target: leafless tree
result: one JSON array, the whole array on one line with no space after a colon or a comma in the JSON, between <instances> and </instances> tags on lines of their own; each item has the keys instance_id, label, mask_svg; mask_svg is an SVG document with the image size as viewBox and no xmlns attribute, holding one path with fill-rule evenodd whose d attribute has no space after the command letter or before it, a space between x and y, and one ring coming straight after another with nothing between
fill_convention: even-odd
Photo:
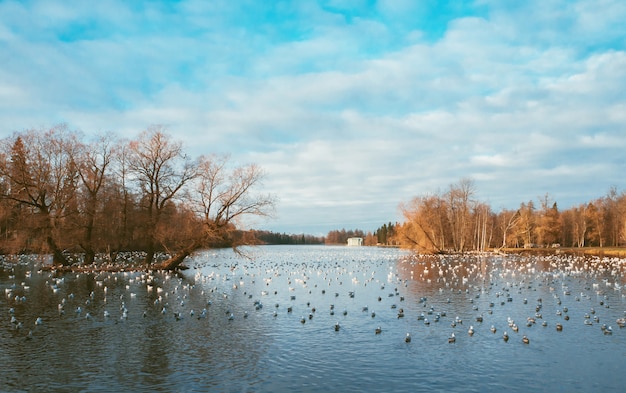
<instances>
[{"instance_id":1,"label":"leafless tree","mask_svg":"<svg viewBox=\"0 0 626 393\"><path fill-rule=\"evenodd\" d=\"M25 209L34 215L28 225L38 238L43 238L52 255L54 264L69 264L59 245L60 232L66 220L74 211L76 192L76 178L77 170L71 157L76 147L76 140L73 133L69 132L65 125L60 125L46 131L30 130L15 135L2 141L3 161L0 167L1 175L8 186L3 192L2 197L11 201L20 209Z\"/></svg>"},{"instance_id":2,"label":"leafless tree","mask_svg":"<svg viewBox=\"0 0 626 393\"><path fill-rule=\"evenodd\" d=\"M270 216L274 211L275 199L272 195L258 193L256 189L260 186L265 173L255 164L231 167L227 156L205 156L200 159L198 166L198 175L194 180L189 192L188 204L189 210L194 212L197 220L199 229L194 229L195 236L189 235L186 246L181 248L177 253L159 266L164 269L173 269L179 266L188 255L210 243L223 241L237 247L238 243L232 236L241 219L252 216Z\"/></svg>"},{"instance_id":3,"label":"leafless tree","mask_svg":"<svg viewBox=\"0 0 626 393\"><path fill-rule=\"evenodd\" d=\"M152 264L159 240L159 227L162 223L163 214L183 187L198 175L197 164L184 153L180 142L172 141L160 126L153 126L141 134L139 138L130 142L129 147L128 168L141 193L141 204L146 213L146 219L145 226L147 237L146 256L145 261L146 265Z\"/></svg>"}]
</instances>

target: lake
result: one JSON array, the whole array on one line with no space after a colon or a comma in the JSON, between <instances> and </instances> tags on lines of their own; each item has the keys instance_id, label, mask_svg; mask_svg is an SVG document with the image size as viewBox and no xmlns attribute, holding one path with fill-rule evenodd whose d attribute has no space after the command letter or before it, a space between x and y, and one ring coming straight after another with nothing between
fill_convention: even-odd
<instances>
[{"instance_id":1,"label":"lake","mask_svg":"<svg viewBox=\"0 0 626 393\"><path fill-rule=\"evenodd\" d=\"M566 256L441 256L419 257L403 250L388 248L324 246L263 246L244 249L245 258L227 250L212 250L196 255L182 273L144 272L60 273L40 270L36 259L22 256L18 261L4 260L0 272L0 386L2 391L167 392L408 392L431 391L465 392L540 391L558 392L623 391L626 384L626 331L616 323L626 316L626 265L625 260Z\"/></svg>"}]
</instances>

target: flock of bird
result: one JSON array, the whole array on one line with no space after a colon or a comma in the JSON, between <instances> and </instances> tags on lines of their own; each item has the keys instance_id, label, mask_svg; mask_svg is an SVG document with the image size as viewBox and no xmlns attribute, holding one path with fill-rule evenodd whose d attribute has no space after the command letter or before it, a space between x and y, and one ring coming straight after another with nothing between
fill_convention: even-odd
<instances>
[{"instance_id":1,"label":"flock of bird","mask_svg":"<svg viewBox=\"0 0 626 393\"><path fill-rule=\"evenodd\" d=\"M558 332L567 331L569 324L597 325L599 334L613 335L613 323L620 328L626 327L626 311L619 313L616 319L605 321L601 311L613 304L624 306L626 294L623 290L626 277L626 264L624 260L613 258L584 258L572 256L422 256L415 256L365 263L359 260L341 261L319 258L305 262L267 260L211 259L197 260L190 271L180 274L159 271L70 273L37 270L32 264L2 264L0 280L5 295L0 305L8 308L7 327L31 341L41 326L58 318L72 318L122 324L130 318L170 318L175 321L217 318L233 323L257 313L277 318L284 315L302 325L335 319L328 327L329 331L342 332L342 324L356 309L364 319L360 326L372 326L371 335L381 335L396 321L409 321L403 341L411 343L419 327L448 326L447 343L453 344L462 339L471 339L476 333L498 335L504 343L513 339L529 346L534 326L550 327ZM23 312L31 300L29 296L34 282L56 305L56 312L37 316ZM79 278L93 281L92 290L87 293L71 293L71 283ZM143 310L133 313L128 305L138 297L149 300ZM518 302L516 310L526 313L520 320L503 313L512 311L505 306ZM549 299L542 296L527 297L536 293L549 294ZM574 293L571 285L583 289ZM574 315L570 308L583 311Z\"/></svg>"}]
</instances>

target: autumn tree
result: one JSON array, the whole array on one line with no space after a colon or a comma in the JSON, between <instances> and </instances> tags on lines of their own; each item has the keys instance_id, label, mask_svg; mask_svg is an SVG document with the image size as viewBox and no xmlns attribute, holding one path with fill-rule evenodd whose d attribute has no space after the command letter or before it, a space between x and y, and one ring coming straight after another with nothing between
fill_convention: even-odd
<instances>
[{"instance_id":1,"label":"autumn tree","mask_svg":"<svg viewBox=\"0 0 626 393\"><path fill-rule=\"evenodd\" d=\"M499 213L497 218L502 235L502 243L501 247L504 248L511 246L508 243L508 234L513 232L519 223L521 218L520 210L510 210L504 209Z\"/></svg>"},{"instance_id":2,"label":"autumn tree","mask_svg":"<svg viewBox=\"0 0 626 393\"><path fill-rule=\"evenodd\" d=\"M516 229L516 237L521 244L525 247L533 247L536 238L535 233L536 223L535 206L534 202L531 200L526 203L521 203L519 210L520 217Z\"/></svg>"},{"instance_id":3,"label":"autumn tree","mask_svg":"<svg viewBox=\"0 0 626 393\"><path fill-rule=\"evenodd\" d=\"M442 198L435 196L427 196L413 198L408 204L401 204L400 209L406 221L397 229L397 235L402 246L420 251L426 253L437 253L444 250L446 244L445 240L444 221L446 218L447 209L443 208Z\"/></svg>"},{"instance_id":4,"label":"autumn tree","mask_svg":"<svg viewBox=\"0 0 626 393\"><path fill-rule=\"evenodd\" d=\"M450 225L450 229L452 237L452 244L455 251L462 252L466 249L466 244L470 238L472 225L470 220L472 199L475 191L473 181L467 178L460 180L458 184L451 185L447 195L448 220Z\"/></svg>"},{"instance_id":5,"label":"autumn tree","mask_svg":"<svg viewBox=\"0 0 626 393\"><path fill-rule=\"evenodd\" d=\"M146 265L151 264L160 241L159 233L161 229L163 214L184 186L196 177L198 173L196 164L183 152L182 143L173 141L160 127L154 126L143 132L138 139L129 142L128 170L140 191L141 197L141 205L146 215L145 229L146 237L145 261Z\"/></svg>"},{"instance_id":6,"label":"autumn tree","mask_svg":"<svg viewBox=\"0 0 626 393\"><path fill-rule=\"evenodd\" d=\"M81 185L80 194L81 215L80 220L82 228L82 238L79 242L80 247L84 250L84 261L87 265L94 262L97 247L94 243L97 219L101 215L103 204L101 199L102 191L105 187L105 180L107 179L114 152L114 141L111 136L100 136L92 143L80 143L74 153L72 159L77 170Z\"/></svg>"},{"instance_id":7,"label":"autumn tree","mask_svg":"<svg viewBox=\"0 0 626 393\"><path fill-rule=\"evenodd\" d=\"M485 251L491 243L494 225L493 220L493 215L490 206L484 203L480 203L476 202L472 208L472 218L474 230L474 237L473 235L474 244L473 249L479 251Z\"/></svg>"},{"instance_id":8,"label":"autumn tree","mask_svg":"<svg viewBox=\"0 0 626 393\"><path fill-rule=\"evenodd\" d=\"M32 214L25 230L33 229L33 236L44 239L45 244L52 254L54 264L69 264L59 243L63 226L68 218L74 211L76 192L76 168L71 158L72 152L76 145L75 137L63 124L46 131L30 130L3 140L2 147L4 160L0 166L1 175L8 186L3 192L2 198L12 201L17 208Z\"/></svg>"},{"instance_id":9,"label":"autumn tree","mask_svg":"<svg viewBox=\"0 0 626 393\"><path fill-rule=\"evenodd\" d=\"M605 203L606 221L606 234L607 244L614 247L619 245L620 229L623 218L620 213L619 206L620 195L615 187L611 187L604 199Z\"/></svg>"},{"instance_id":10,"label":"autumn tree","mask_svg":"<svg viewBox=\"0 0 626 393\"><path fill-rule=\"evenodd\" d=\"M575 241L575 245L578 247L584 247L586 243L587 234L588 228L588 224L587 205L582 204L572 209L572 221L573 229L572 234Z\"/></svg>"},{"instance_id":11,"label":"autumn tree","mask_svg":"<svg viewBox=\"0 0 626 393\"><path fill-rule=\"evenodd\" d=\"M556 202L552 202L547 193L540 201L541 208L537 213L535 230L536 234L537 243L546 246L548 246L559 242L561 226L560 223L560 214Z\"/></svg>"},{"instance_id":12,"label":"autumn tree","mask_svg":"<svg viewBox=\"0 0 626 393\"><path fill-rule=\"evenodd\" d=\"M187 244L182 247L170 258L159 266L164 269L176 269L188 255L202 247L215 242L226 242L235 247L239 246L238 240L233 235L238 224L247 217L269 216L273 213L275 201L273 195L261 193L257 191L264 177L264 173L258 165L253 164L231 167L229 158L225 156L206 156L200 158L197 168L197 175L193 178L186 204L186 210L194 213L195 221L190 218L187 222L192 223L186 239Z\"/></svg>"}]
</instances>

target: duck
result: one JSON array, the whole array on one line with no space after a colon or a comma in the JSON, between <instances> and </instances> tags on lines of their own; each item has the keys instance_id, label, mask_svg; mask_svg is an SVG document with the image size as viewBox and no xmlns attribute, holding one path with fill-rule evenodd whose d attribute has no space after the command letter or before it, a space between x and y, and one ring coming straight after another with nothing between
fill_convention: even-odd
<instances>
[{"instance_id":1,"label":"duck","mask_svg":"<svg viewBox=\"0 0 626 393\"><path fill-rule=\"evenodd\" d=\"M496 329L494 325L491 325L490 330L491 332L495 334L497 330Z\"/></svg>"},{"instance_id":2,"label":"duck","mask_svg":"<svg viewBox=\"0 0 626 393\"><path fill-rule=\"evenodd\" d=\"M556 330L558 331L562 331L563 329L563 325L561 323L557 323L556 326Z\"/></svg>"},{"instance_id":3,"label":"duck","mask_svg":"<svg viewBox=\"0 0 626 393\"><path fill-rule=\"evenodd\" d=\"M375 334L380 334L382 331L381 327L379 325L375 330Z\"/></svg>"},{"instance_id":4,"label":"duck","mask_svg":"<svg viewBox=\"0 0 626 393\"><path fill-rule=\"evenodd\" d=\"M473 336L474 332L473 326L470 326L468 330L468 334L469 336Z\"/></svg>"},{"instance_id":5,"label":"duck","mask_svg":"<svg viewBox=\"0 0 626 393\"><path fill-rule=\"evenodd\" d=\"M505 331L503 335L503 339L506 343L509 339L509 337L507 332Z\"/></svg>"},{"instance_id":6,"label":"duck","mask_svg":"<svg viewBox=\"0 0 626 393\"><path fill-rule=\"evenodd\" d=\"M410 333L406 333L405 340L406 344L407 343L411 342L411 337Z\"/></svg>"},{"instance_id":7,"label":"duck","mask_svg":"<svg viewBox=\"0 0 626 393\"><path fill-rule=\"evenodd\" d=\"M41 317L37 317L36 322L35 320L35 325L43 325L43 321Z\"/></svg>"},{"instance_id":8,"label":"duck","mask_svg":"<svg viewBox=\"0 0 626 393\"><path fill-rule=\"evenodd\" d=\"M340 326L338 322L336 322L335 326L334 324L334 329L335 331L339 331L340 330Z\"/></svg>"},{"instance_id":9,"label":"duck","mask_svg":"<svg viewBox=\"0 0 626 393\"><path fill-rule=\"evenodd\" d=\"M522 339L522 342L525 344L529 344L530 342L529 338L525 335L524 335Z\"/></svg>"},{"instance_id":10,"label":"duck","mask_svg":"<svg viewBox=\"0 0 626 393\"><path fill-rule=\"evenodd\" d=\"M457 340L456 339L454 332L453 332L448 339L448 343L453 343Z\"/></svg>"}]
</instances>

